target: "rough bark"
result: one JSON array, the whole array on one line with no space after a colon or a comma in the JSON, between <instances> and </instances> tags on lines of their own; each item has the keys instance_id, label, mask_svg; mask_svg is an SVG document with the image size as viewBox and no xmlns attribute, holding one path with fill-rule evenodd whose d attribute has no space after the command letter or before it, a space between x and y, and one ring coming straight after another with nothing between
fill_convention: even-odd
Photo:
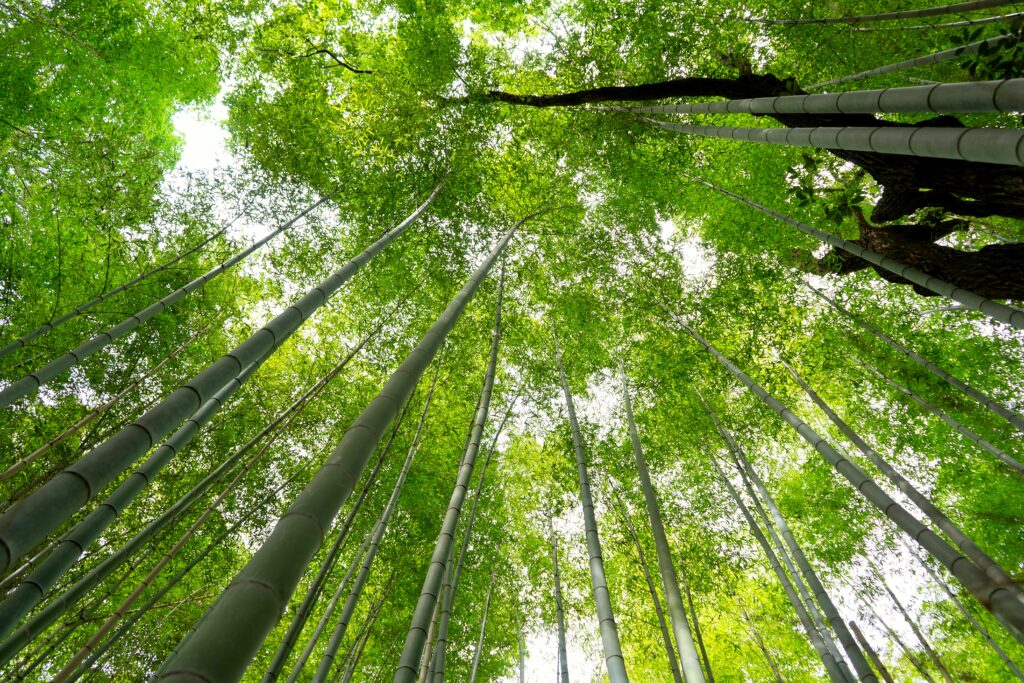
<instances>
[{"instance_id":1,"label":"rough bark","mask_svg":"<svg viewBox=\"0 0 1024 683\"><path fill-rule=\"evenodd\" d=\"M997 215L1024 218L1024 169L972 162L918 158L865 152L830 150L832 154L865 169L884 189L884 195L872 217L876 222L891 221L925 206L933 206L952 212L974 216ZM491 90L483 99L517 105L540 107L561 107L620 101L647 101L671 98L720 97L731 99L806 94L791 78L781 79L771 74L743 74L734 79L689 77L631 86L612 86L546 95L523 95ZM905 126L869 114L774 114L770 117L788 127L847 126ZM940 116L914 125L923 126L962 126L954 116Z\"/></svg>"}]
</instances>

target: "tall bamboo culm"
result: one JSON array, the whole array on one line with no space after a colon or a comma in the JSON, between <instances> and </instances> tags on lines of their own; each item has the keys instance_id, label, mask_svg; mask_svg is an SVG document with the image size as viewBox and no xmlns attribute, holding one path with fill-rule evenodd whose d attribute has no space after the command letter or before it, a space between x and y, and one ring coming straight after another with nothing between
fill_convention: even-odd
<instances>
[{"instance_id":1,"label":"tall bamboo culm","mask_svg":"<svg viewBox=\"0 0 1024 683\"><path fill-rule=\"evenodd\" d=\"M838 452L809 426L801 420L695 331L688 323L675 321L738 380L788 423L873 505L930 554L947 567L980 602L996 616L1019 641L1024 642L1024 605L1005 587L992 584L983 571L910 514L878 486L861 468Z\"/></svg>"},{"instance_id":2,"label":"tall bamboo culm","mask_svg":"<svg viewBox=\"0 0 1024 683\"><path fill-rule=\"evenodd\" d=\"M501 331L503 281L499 286L494 325L487 369L479 400L470 441L459 467L456 481L433 552L394 677L394 683L411 683L416 680L418 670L417 666L422 654L431 616L435 609L440 587L449 563L446 558L450 557L455 535L488 416L495 378ZM491 256L492 262L499 255L518 225L510 230ZM443 661L435 655L434 662L440 661L443 668ZM505 277L502 269L502 282Z\"/></svg>"},{"instance_id":3,"label":"tall bamboo culm","mask_svg":"<svg viewBox=\"0 0 1024 683\"><path fill-rule=\"evenodd\" d=\"M280 520L265 542L222 595L164 664L156 679L164 682L191 683L199 676L215 683L238 680L283 611L306 566L322 543L326 530L348 497L380 440L473 296L514 233L516 226L506 233L437 320L390 378L380 392L356 419L332 454Z\"/></svg>"},{"instance_id":4,"label":"tall bamboo culm","mask_svg":"<svg viewBox=\"0 0 1024 683\"><path fill-rule=\"evenodd\" d=\"M553 567L553 592L555 601L558 672L558 680L562 683L569 683L565 619L562 596L560 570L558 558L558 545L551 516L549 512L547 516L549 536Z\"/></svg>"},{"instance_id":5,"label":"tall bamboo culm","mask_svg":"<svg viewBox=\"0 0 1024 683\"><path fill-rule=\"evenodd\" d=\"M303 323L367 262L408 229L430 204L441 188L439 184L427 199L405 220L376 241L271 321L187 383L162 400L138 419L95 448L82 458L0 516L0 573L3 573L124 471L158 441L197 410L215 394L254 362L269 355L294 333Z\"/></svg>"},{"instance_id":6,"label":"tall bamboo culm","mask_svg":"<svg viewBox=\"0 0 1024 683\"><path fill-rule=\"evenodd\" d=\"M628 683L628 677L623 658L606 578L591 489L586 454L570 388L564 370L562 356L556 335L553 339L557 369L566 405L571 430L576 461L590 570L591 582L598 617L605 662L611 683Z\"/></svg>"},{"instance_id":7,"label":"tall bamboo culm","mask_svg":"<svg viewBox=\"0 0 1024 683\"><path fill-rule=\"evenodd\" d=\"M686 683L706 683L682 599L677 576L660 511L657 495L652 482L635 421L624 364L620 368L623 401L633 453L655 545L660 576L674 636L679 651L683 673Z\"/></svg>"},{"instance_id":8,"label":"tall bamboo culm","mask_svg":"<svg viewBox=\"0 0 1024 683\"><path fill-rule=\"evenodd\" d=\"M740 20L755 23L778 25L837 24L856 24L912 18L919 18L952 14L958 14L971 11L1017 4L1020 0L969 0L971 1L935 7L897 11L868 15L860 15L841 17L811 18L801 19L752 19L740 18Z\"/></svg>"}]
</instances>

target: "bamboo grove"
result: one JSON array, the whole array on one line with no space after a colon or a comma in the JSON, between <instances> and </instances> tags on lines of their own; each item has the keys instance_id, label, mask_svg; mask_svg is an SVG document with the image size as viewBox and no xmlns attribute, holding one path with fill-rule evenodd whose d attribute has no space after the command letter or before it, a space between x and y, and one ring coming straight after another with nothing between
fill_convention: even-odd
<instances>
[{"instance_id":1,"label":"bamboo grove","mask_svg":"<svg viewBox=\"0 0 1024 683\"><path fill-rule=\"evenodd\" d=\"M125 0L0 0L0 679L7 681L307 682L560 681L781 682L1024 681L1024 384L1024 6L1008 0L936 4L935 0L636 2Z\"/></svg>"}]
</instances>

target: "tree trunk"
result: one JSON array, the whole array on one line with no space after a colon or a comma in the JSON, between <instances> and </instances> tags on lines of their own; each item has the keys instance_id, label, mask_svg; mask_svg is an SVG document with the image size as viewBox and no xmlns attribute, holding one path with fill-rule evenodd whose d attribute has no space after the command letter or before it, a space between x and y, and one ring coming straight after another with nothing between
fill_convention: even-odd
<instances>
[{"instance_id":1,"label":"tree trunk","mask_svg":"<svg viewBox=\"0 0 1024 683\"><path fill-rule=\"evenodd\" d=\"M865 606L872 615L881 625L915 668L924 678L929 683L935 683L935 681L894 629L886 623L877 612L868 604L864 603Z\"/></svg>"},{"instance_id":2,"label":"tree trunk","mask_svg":"<svg viewBox=\"0 0 1024 683\"><path fill-rule=\"evenodd\" d=\"M875 367L855 357L853 359L871 373L939 418L958 432L987 452L991 454L1018 473L1024 473L1024 465L1001 449L995 446L934 405L930 403L908 388L896 382L885 375Z\"/></svg>"},{"instance_id":3,"label":"tree trunk","mask_svg":"<svg viewBox=\"0 0 1024 683\"><path fill-rule=\"evenodd\" d=\"M405 231L429 205L440 189L440 184L425 202L404 221L368 247L248 339L163 400L133 423L103 443L0 516L0 575L69 518L97 492L103 489L177 425L185 420L248 366L270 354L283 343L361 267Z\"/></svg>"},{"instance_id":4,"label":"tree trunk","mask_svg":"<svg viewBox=\"0 0 1024 683\"><path fill-rule=\"evenodd\" d=\"M775 679L776 683L785 683L785 682L764 643L760 634L753 621L743 606L739 604L741 612L751 632L758 647L764 656L767 663Z\"/></svg>"},{"instance_id":5,"label":"tree trunk","mask_svg":"<svg viewBox=\"0 0 1024 683\"><path fill-rule=\"evenodd\" d=\"M674 645L666 623L665 615L661 605L660 598L652 576L639 538L628 512L616 490L614 494L619 511L631 539L637 552L639 563L649 590L665 648L670 670L676 683L683 683L683 678L679 668Z\"/></svg>"},{"instance_id":6,"label":"tree trunk","mask_svg":"<svg viewBox=\"0 0 1024 683\"><path fill-rule=\"evenodd\" d=\"M391 517L395 510L404 485L421 442L423 428L426 422L440 370L440 362L435 364L435 372L424 402L424 407L410 447L390 496L375 525L369 547L363 560L358 575L340 616L336 623L311 683L325 683L332 667L334 660L356 608ZM288 683L294 683L298 678L297 673L301 673L301 667L294 672ZM309 651L315 641L310 641Z\"/></svg>"},{"instance_id":7,"label":"tree trunk","mask_svg":"<svg viewBox=\"0 0 1024 683\"><path fill-rule=\"evenodd\" d=\"M957 14L976 10L1016 4L1017 0L970 0L966 2L935 7L896 11L877 14L822 18L794 19L756 19L738 18L739 20L754 23L777 25L840 24L856 24L900 19Z\"/></svg>"},{"instance_id":8,"label":"tree trunk","mask_svg":"<svg viewBox=\"0 0 1024 683\"><path fill-rule=\"evenodd\" d=\"M477 678L484 643L489 607L494 586L495 572L495 567L492 565L488 590L485 599L481 625L480 632L470 671L469 683L475 683Z\"/></svg>"},{"instance_id":9,"label":"tree trunk","mask_svg":"<svg viewBox=\"0 0 1024 683\"><path fill-rule=\"evenodd\" d=\"M857 640L861 647L873 664L875 668L881 676L885 683L895 683L891 675L878 655L864 636L855 622L850 621L849 626L851 631Z\"/></svg>"},{"instance_id":10,"label":"tree trunk","mask_svg":"<svg viewBox=\"0 0 1024 683\"><path fill-rule=\"evenodd\" d=\"M704 672L708 683L714 683L714 678L708 655L703 640L688 578L682 563L680 566L680 574L687 600L690 617L691 617L695 636L701 655L704 666Z\"/></svg>"},{"instance_id":11,"label":"tree trunk","mask_svg":"<svg viewBox=\"0 0 1024 683\"><path fill-rule=\"evenodd\" d=\"M498 353L501 335L502 288L499 284L494 326L488 364L469 445L460 465L456 481L435 546L409 630L406 636L401 657L394 676L394 683L412 683L416 678L418 671L417 665L422 653L429 619L435 608L439 588L448 564L447 560L454 542L454 536L466 496L488 415L495 378ZM524 219L508 232L489 257L488 268L501 252L518 226L529 219ZM480 267L481 280L487 269ZM433 657L443 665L444 660ZM439 628L439 650L441 633Z\"/></svg>"},{"instance_id":12,"label":"tree trunk","mask_svg":"<svg viewBox=\"0 0 1024 683\"><path fill-rule=\"evenodd\" d=\"M938 529L948 536L959 549L987 575L989 581L1006 589L1019 598L1023 592L1011 576L994 560L979 548L967 534L884 459L840 418L831 408L786 361L782 360L783 365L808 396L826 415L841 432L903 493L917 506Z\"/></svg>"},{"instance_id":13,"label":"tree trunk","mask_svg":"<svg viewBox=\"0 0 1024 683\"><path fill-rule=\"evenodd\" d=\"M830 149L831 153L864 169L885 189L890 207L885 213L875 213L874 220L881 222L895 219L922 206L936 206L952 212L964 213L963 208L973 210L973 215L1001 215L1024 219L1024 170L983 163L919 158L888 154ZM734 79L712 78L683 78L632 86L611 86L550 95L518 95L495 90L487 94L486 99L511 104L538 107L556 107L624 101L647 101L670 98L720 97L728 99L740 99L805 94L792 79L780 79L773 75L744 74ZM821 115L817 114L784 114L771 117L788 127L899 127L904 125L866 114ZM949 126L957 120L941 116L937 123ZM907 205L907 210L899 211L896 207Z\"/></svg>"},{"instance_id":14,"label":"tree trunk","mask_svg":"<svg viewBox=\"0 0 1024 683\"><path fill-rule=\"evenodd\" d=\"M948 373L886 334L876 327L860 318L813 286L806 285L813 292L837 311L870 333L877 338L930 372L935 376L942 379L996 414L1002 417L1016 427L1018 431L1024 432L1024 416L993 399L974 387Z\"/></svg>"},{"instance_id":15,"label":"tree trunk","mask_svg":"<svg viewBox=\"0 0 1024 683\"><path fill-rule=\"evenodd\" d=\"M1024 607L1010 591L1001 586L994 586L980 569L910 514L878 486L861 468L838 452L809 426L801 420L702 337L688 323L675 321L702 346L710 352L718 362L791 426L841 474L864 497L917 543L950 570L979 601L997 617L1019 641L1024 641Z\"/></svg>"},{"instance_id":16,"label":"tree trunk","mask_svg":"<svg viewBox=\"0 0 1024 683\"><path fill-rule=\"evenodd\" d=\"M743 480L749 496L761 514L763 522L780 549L783 558L787 559L785 548L789 550L799 569L822 609L826 618L838 636L857 673L857 680L878 682L870 667L838 612L828 593L794 537L790 528L760 476L752 466L733 434L722 425L718 417L704 399L700 396L706 410L733 457L733 461ZM755 485L785 542L783 546L758 501L758 497L752 489ZM852 676L832 644L833 653L845 674ZM803 595L813 619L816 615L810 595ZM823 624L819 624L827 646L831 641L831 636ZM789 571L796 579L798 574L790 564ZM802 584L797 580L797 587L805 590Z\"/></svg>"},{"instance_id":17,"label":"tree trunk","mask_svg":"<svg viewBox=\"0 0 1024 683\"><path fill-rule=\"evenodd\" d=\"M555 335L553 339L556 363L567 410L574 446L589 560L592 590L596 606L605 661L611 683L628 683L628 676L625 667L606 579L591 490L585 450L570 388L564 372L561 352Z\"/></svg>"},{"instance_id":18,"label":"tree trunk","mask_svg":"<svg viewBox=\"0 0 1024 683\"><path fill-rule=\"evenodd\" d=\"M558 661L557 678L562 683L569 683L569 675L568 670L566 634L558 556L557 542L550 512L547 516L553 566L553 587L555 602L558 651Z\"/></svg>"},{"instance_id":19,"label":"tree trunk","mask_svg":"<svg viewBox=\"0 0 1024 683\"><path fill-rule=\"evenodd\" d=\"M306 566L323 542L324 532L348 497L376 447L456 322L514 233L515 226L501 239L440 316L342 438L338 446L278 523L267 539L234 581L165 663L156 679L162 682L184 683L204 676L217 680L238 680L283 611ZM415 679L415 665L423 646L420 638L418 651L412 656L410 674ZM235 633L238 622L248 624L244 635ZM427 621L433 608L432 603L427 609ZM223 647L211 648L210 643L220 643ZM442 564L445 553L437 561Z\"/></svg>"},{"instance_id":20,"label":"tree trunk","mask_svg":"<svg viewBox=\"0 0 1024 683\"><path fill-rule=\"evenodd\" d=\"M870 567L897 609L911 628L927 654L936 668L947 683L954 683L953 679L935 650L931 646L928 640L918 625L892 590L879 568L869 559L868 562Z\"/></svg>"},{"instance_id":21,"label":"tree trunk","mask_svg":"<svg viewBox=\"0 0 1024 683\"><path fill-rule=\"evenodd\" d=\"M440 610L443 600L436 600L434 611L431 621L430 626L427 632L425 644L420 662L418 683L426 683L432 673L433 651L437 628L440 617ZM444 582L445 586L450 585L451 573L453 567L454 555L454 543L452 545L447 559Z\"/></svg>"},{"instance_id":22,"label":"tree trunk","mask_svg":"<svg viewBox=\"0 0 1024 683\"><path fill-rule=\"evenodd\" d=\"M677 577L662 520L656 492L652 483L635 422L624 366L620 364L623 399L633 452L655 544L662 584L675 638L679 651L686 683L705 683L693 638L682 601ZM670 654L670 665L675 657Z\"/></svg>"},{"instance_id":23,"label":"tree trunk","mask_svg":"<svg viewBox=\"0 0 1024 683\"><path fill-rule=\"evenodd\" d=\"M736 504L755 539L761 547L780 583L821 661L832 683L843 683L847 680L816 628L808 612L787 575L771 545L763 533L738 492L720 467L715 456L709 454L709 458L714 468L725 485L730 496Z\"/></svg>"}]
</instances>

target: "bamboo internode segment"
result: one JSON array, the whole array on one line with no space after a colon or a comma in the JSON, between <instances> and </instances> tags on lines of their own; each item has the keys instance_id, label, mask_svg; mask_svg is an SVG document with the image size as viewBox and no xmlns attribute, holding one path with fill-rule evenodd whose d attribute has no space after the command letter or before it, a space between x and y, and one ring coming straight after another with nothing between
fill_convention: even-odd
<instances>
[{"instance_id":1,"label":"bamboo internode segment","mask_svg":"<svg viewBox=\"0 0 1024 683\"><path fill-rule=\"evenodd\" d=\"M831 127L758 128L694 125L648 120L648 122L665 129L688 134L769 144L835 150L858 151L1016 166L1024 166L1024 129L929 127L898 127L882 126L860 127Z\"/></svg>"},{"instance_id":2,"label":"bamboo internode segment","mask_svg":"<svg viewBox=\"0 0 1024 683\"><path fill-rule=\"evenodd\" d=\"M990 48L996 49L1005 44L1011 46L1020 41L1020 35L1016 33L1009 33L922 56L885 65L872 69L814 84L806 87L807 91L817 89L830 85L864 79L872 76L949 61L963 57L980 53L983 49Z\"/></svg>"},{"instance_id":3,"label":"bamboo internode segment","mask_svg":"<svg viewBox=\"0 0 1024 683\"><path fill-rule=\"evenodd\" d=\"M1009 79L890 88L832 93L739 99L702 103L694 103L633 107L594 107L594 109L642 113L677 114L721 114L736 113L759 114L852 114L875 113L961 113L1024 112L1024 78Z\"/></svg>"},{"instance_id":4,"label":"bamboo internode segment","mask_svg":"<svg viewBox=\"0 0 1024 683\"><path fill-rule=\"evenodd\" d=\"M778 219L837 248L848 252L901 277L945 297L956 300L971 309L985 313L994 319L1020 329L1024 329L1024 311L983 297L910 267L853 242L824 232L739 195L701 179L692 178L696 181Z\"/></svg>"},{"instance_id":5,"label":"bamboo internode segment","mask_svg":"<svg viewBox=\"0 0 1024 683\"><path fill-rule=\"evenodd\" d=\"M972 1L937 7L889 12L870 15L800 19L743 19L748 22L776 25L829 24L854 24L922 17L946 15L1017 4L1020 0L972 0Z\"/></svg>"}]
</instances>

